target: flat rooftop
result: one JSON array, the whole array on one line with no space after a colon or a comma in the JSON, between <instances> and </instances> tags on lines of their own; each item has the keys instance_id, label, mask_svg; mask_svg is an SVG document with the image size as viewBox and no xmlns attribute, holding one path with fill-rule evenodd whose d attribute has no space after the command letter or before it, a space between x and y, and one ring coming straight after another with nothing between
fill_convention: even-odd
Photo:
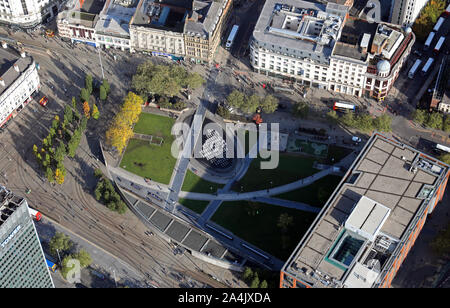
<instances>
[{"instance_id":1,"label":"flat rooftop","mask_svg":"<svg viewBox=\"0 0 450 308\"><path fill-rule=\"evenodd\" d=\"M327 63L335 42L338 40L340 31L343 26L344 18L348 10L345 6L332 3L326 5L314 2L299 0L267 0L255 27L253 34L254 41L259 45L275 52L286 53L300 57L307 57L321 63Z\"/></svg>"},{"instance_id":2,"label":"flat rooftop","mask_svg":"<svg viewBox=\"0 0 450 308\"><path fill-rule=\"evenodd\" d=\"M381 271L398 243L404 240L403 237L416 216L420 215L438 187L449 171L449 166L434 160L417 150L389 139L379 134L374 134L368 142L326 204L283 268L283 272L291 275L316 287L353 286L360 284L366 286L362 281L355 281L354 275L346 282L350 272L369 270L368 264L376 259ZM360 204L364 198L371 201L362 206ZM364 215L364 210L372 212ZM369 225L367 219L371 220Z\"/></svg>"},{"instance_id":3,"label":"flat rooftop","mask_svg":"<svg viewBox=\"0 0 450 308\"><path fill-rule=\"evenodd\" d=\"M99 18L96 24L95 28L97 33L112 34L116 36L129 37L129 24L131 19L135 13L137 4L137 0L133 1L130 5L124 6L116 0L107 0L105 4L104 10L100 13Z\"/></svg>"},{"instance_id":4,"label":"flat rooftop","mask_svg":"<svg viewBox=\"0 0 450 308\"><path fill-rule=\"evenodd\" d=\"M7 219L12 215L17 208L21 205L24 198L15 195L4 187L0 185L0 227L4 224Z\"/></svg>"},{"instance_id":5,"label":"flat rooftop","mask_svg":"<svg viewBox=\"0 0 450 308\"><path fill-rule=\"evenodd\" d=\"M151 0L140 0L134 15L131 21L131 25L153 28L182 33L184 27L184 23L189 11L192 6L192 1L172 0L163 0L159 1Z\"/></svg>"}]
</instances>

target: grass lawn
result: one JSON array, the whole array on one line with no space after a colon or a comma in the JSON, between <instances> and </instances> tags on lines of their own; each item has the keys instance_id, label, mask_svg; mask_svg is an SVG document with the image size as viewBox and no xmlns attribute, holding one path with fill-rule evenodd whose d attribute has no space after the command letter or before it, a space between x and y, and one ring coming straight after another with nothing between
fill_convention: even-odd
<instances>
[{"instance_id":1,"label":"grass lawn","mask_svg":"<svg viewBox=\"0 0 450 308\"><path fill-rule=\"evenodd\" d=\"M320 207L324 206L326 202L329 198L339 183L341 181L342 177L334 175L327 175L308 186L295 190L275 196L273 196L277 198L300 202L308 204L312 206Z\"/></svg>"},{"instance_id":2,"label":"grass lawn","mask_svg":"<svg viewBox=\"0 0 450 308\"><path fill-rule=\"evenodd\" d=\"M146 113L141 113L139 120L134 127L134 132L137 133L157 136L161 137L165 139L173 136L171 134L171 129L175 122L175 119L163 116Z\"/></svg>"},{"instance_id":3,"label":"grass lawn","mask_svg":"<svg viewBox=\"0 0 450 308\"><path fill-rule=\"evenodd\" d=\"M267 204L245 201L237 201L235 202L223 202L212 218L212 221L229 230L238 236L259 248L285 261L289 256L316 216L316 214ZM279 217L284 212L293 218L293 224L283 233L281 228L277 226Z\"/></svg>"},{"instance_id":4,"label":"grass lawn","mask_svg":"<svg viewBox=\"0 0 450 308\"><path fill-rule=\"evenodd\" d=\"M221 188L225 185L223 184L219 184L211 182L204 180L189 170L187 170L185 178L181 190L183 191L203 193L214 193L218 190L217 189Z\"/></svg>"},{"instance_id":5,"label":"grass lawn","mask_svg":"<svg viewBox=\"0 0 450 308\"><path fill-rule=\"evenodd\" d=\"M120 166L126 170L140 176L145 177L157 182L165 184L169 184L172 173L177 159L172 156L171 151L172 139L168 139L166 138L162 146L152 145L148 141L136 139L130 139L128 145L121 161Z\"/></svg>"},{"instance_id":6,"label":"grass lawn","mask_svg":"<svg viewBox=\"0 0 450 308\"><path fill-rule=\"evenodd\" d=\"M175 138L171 134L171 128L176 120L166 117L145 113L141 113L139 120L134 128L134 132L162 137L165 140L161 146L151 144L147 141L138 139L130 139L122 159L120 166L126 170L136 174L140 176L150 178L151 180L165 184L169 184L172 173L176 162L176 158L172 156L171 151L172 144Z\"/></svg>"},{"instance_id":7,"label":"grass lawn","mask_svg":"<svg viewBox=\"0 0 450 308\"><path fill-rule=\"evenodd\" d=\"M283 153L280 153L278 167L274 169L260 169L261 158L254 158L247 172L241 180L235 185L234 190L241 190L240 188L241 184L243 187L242 191L246 192L265 189L269 187L269 186L274 187L290 183L309 176L318 172L318 170L312 167L316 158L307 157ZM271 180L273 184L269 184Z\"/></svg>"},{"instance_id":8,"label":"grass lawn","mask_svg":"<svg viewBox=\"0 0 450 308\"><path fill-rule=\"evenodd\" d=\"M209 201L197 200L191 200L180 198L179 198L178 202L184 206L197 213L200 214L202 213L209 203Z\"/></svg>"}]
</instances>

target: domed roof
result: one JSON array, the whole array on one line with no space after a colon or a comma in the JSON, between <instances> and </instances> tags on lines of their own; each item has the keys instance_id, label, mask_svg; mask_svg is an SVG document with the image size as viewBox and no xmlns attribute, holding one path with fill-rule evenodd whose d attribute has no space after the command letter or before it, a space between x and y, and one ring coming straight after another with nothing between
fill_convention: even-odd
<instances>
[{"instance_id":1,"label":"domed roof","mask_svg":"<svg viewBox=\"0 0 450 308\"><path fill-rule=\"evenodd\" d=\"M389 73L390 69L390 63L388 61L384 60L383 60L377 63L377 71L380 73Z\"/></svg>"},{"instance_id":2,"label":"domed roof","mask_svg":"<svg viewBox=\"0 0 450 308\"><path fill-rule=\"evenodd\" d=\"M405 30L406 33L408 34L412 32L412 31L411 27L407 27Z\"/></svg>"}]
</instances>

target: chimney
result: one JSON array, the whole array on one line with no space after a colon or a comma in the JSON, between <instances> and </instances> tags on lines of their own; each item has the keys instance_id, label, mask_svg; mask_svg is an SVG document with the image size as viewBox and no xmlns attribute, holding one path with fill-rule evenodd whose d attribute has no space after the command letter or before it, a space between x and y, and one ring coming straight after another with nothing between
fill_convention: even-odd
<instances>
[{"instance_id":1,"label":"chimney","mask_svg":"<svg viewBox=\"0 0 450 308\"><path fill-rule=\"evenodd\" d=\"M5 85L5 84L4 80L0 77L0 85L4 87Z\"/></svg>"},{"instance_id":2,"label":"chimney","mask_svg":"<svg viewBox=\"0 0 450 308\"><path fill-rule=\"evenodd\" d=\"M15 72L20 72L19 68L17 64L15 64L13 65L15 70L17 71Z\"/></svg>"}]
</instances>

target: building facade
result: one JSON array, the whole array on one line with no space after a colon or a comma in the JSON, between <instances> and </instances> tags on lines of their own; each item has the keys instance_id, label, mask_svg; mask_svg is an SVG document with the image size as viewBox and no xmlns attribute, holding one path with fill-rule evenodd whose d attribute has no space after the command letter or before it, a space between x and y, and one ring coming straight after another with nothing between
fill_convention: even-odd
<instances>
[{"instance_id":1,"label":"building facade","mask_svg":"<svg viewBox=\"0 0 450 308\"><path fill-rule=\"evenodd\" d=\"M370 23L365 20L348 16L348 7L332 3L326 5L298 0L285 1L282 5L276 0L268 0L255 27L250 45L250 61L254 70L263 74L290 79L308 86L326 89L345 94L359 96L366 95L380 100L384 99L395 81L402 66L409 54L416 37L410 30L391 25Z\"/></svg>"},{"instance_id":2,"label":"building facade","mask_svg":"<svg viewBox=\"0 0 450 308\"><path fill-rule=\"evenodd\" d=\"M58 0L24 0L20 1L14 0L0 0L0 23L8 24L25 28L32 28L43 22L45 22L56 16L61 5L62 1Z\"/></svg>"},{"instance_id":3,"label":"building facade","mask_svg":"<svg viewBox=\"0 0 450 308\"><path fill-rule=\"evenodd\" d=\"M390 287L397 272L412 247L428 217L443 198L450 174L450 166L413 148L375 132L367 143L341 181L281 270L280 288L379 288Z\"/></svg>"},{"instance_id":4,"label":"building facade","mask_svg":"<svg viewBox=\"0 0 450 308\"><path fill-rule=\"evenodd\" d=\"M29 214L27 201L23 198L16 196L4 187L0 186L0 210L1 214L0 219L0 288L54 288L54 286L34 224Z\"/></svg>"},{"instance_id":5,"label":"building facade","mask_svg":"<svg viewBox=\"0 0 450 308\"><path fill-rule=\"evenodd\" d=\"M391 10L390 21L391 23L400 25L411 26L419 15L424 6L428 3L428 0L393 0L393 5Z\"/></svg>"},{"instance_id":6,"label":"building facade","mask_svg":"<svg viewBox=\"0 0 450 308\"><path fill-rule=\"evenodd\" d=\"M33 93L40 90L40 81L36 64L32 57L22 54L25 56L17 59L11 59L13 64L3 72L0 78L0 127L20 112L30 100Z\"/></svg>"},{"instance_id":7,"label":"building facade","mask_svg":"<svg viewBox=\"0 0 450 308\"><path fill-rule=\"evenodd\" d=\"M57 19L57 27L59 35L66 38L71 39L72 42L79 42L88 44L96 47L95 26L98 19L98 15L76 11L69 10L59 13Z\"/></svg>"}]
</instances>

